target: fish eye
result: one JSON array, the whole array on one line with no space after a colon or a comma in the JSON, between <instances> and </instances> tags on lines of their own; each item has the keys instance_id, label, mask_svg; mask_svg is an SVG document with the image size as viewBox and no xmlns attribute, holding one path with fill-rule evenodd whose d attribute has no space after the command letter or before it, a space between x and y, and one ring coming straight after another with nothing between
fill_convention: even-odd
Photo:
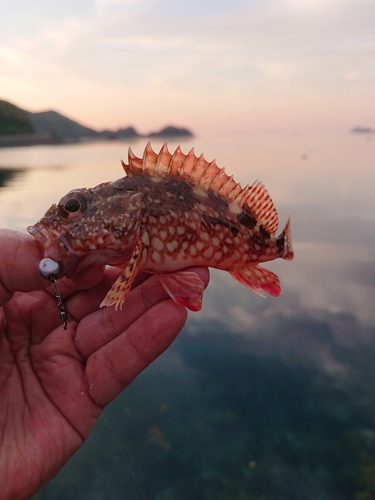
<instances>
[{"instance_id":1,"label":"fish eye","mask_svg":"<svg viewBox=\"0 0 375 500\"><path fill-rule=\"evenodd\" d=\"M64 209L68 212L72 213L77 212L81 209L81 203L78 199L74 198L70 198L72 199L67 200L65 204L64 205Z\"/></svg>"},{"instance_id":2,"label":"fish eye","mask_svg":"<svg viewBox=\"0 0 375 500\"><path fill-rule=\"evenodd\" d=\"M70 221L77 220L84 216L87 208L86 198L81 194L73 192L69 193L61 199L58 205L58 209L60 217L65 220Z\"/></svg>"}]
</instances>

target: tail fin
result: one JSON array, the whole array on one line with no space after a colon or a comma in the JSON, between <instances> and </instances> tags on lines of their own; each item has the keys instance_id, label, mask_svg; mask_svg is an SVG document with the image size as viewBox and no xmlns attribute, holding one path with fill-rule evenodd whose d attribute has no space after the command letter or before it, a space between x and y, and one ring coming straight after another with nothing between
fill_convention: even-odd
<instances>
[{"instance_id":1,"label":"tail fin","mask_svg":"<svg viewBox=\"0 0 375 500\"><path fill-rule=\"evenodd\" d=\"M291 239L291 235L290 218L289 218L283 230L281 235L284 239L284 251L282 257L283 259L288 260L292 260L294 257L294 253L292 248Z\"/></svg>"}]
</instances>

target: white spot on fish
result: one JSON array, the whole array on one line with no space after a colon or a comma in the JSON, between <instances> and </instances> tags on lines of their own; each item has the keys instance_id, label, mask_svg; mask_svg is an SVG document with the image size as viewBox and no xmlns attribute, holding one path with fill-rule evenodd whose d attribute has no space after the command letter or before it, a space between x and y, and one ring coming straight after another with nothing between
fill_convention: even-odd
<instances>
[{"instance_id":1,"label":"white spot on fish","mask_svg":"<svg viewBox=\"0 0 375 500\"><path fill-rule=\"evenodd\" d=\"M198 251L204 250L203 249L205 246L203 242L202 241L198 241L196 244L196 247Z\"/></svg>"},{"instance_id":2,"label":"white spot on fish","mask_svg":"<svg viewBox=\"0 0 375 500\"><path fill-rule=\"evenodd\" d=\"M195 246L193 244L189 249L190 254L193 256L195 256L197 254L197 250Z\"/></svg>"},{"instance_id":3,"label":"white spot on fish","mask_svg":"<svg viewBox=\"0 0 375 500\"><path fill-rule=\"evenodd\" d=\"M175 257L175 258L178 262L182 260L185 260L186 259L186 255L184 251L180 250L176 256Z\"/></svg>"},{"instance_id":4,"label":"white spot on fish","mask_svg":"<svg viewBox=\"0 0 375 500\"><path fill-rule=\"evenodd\" d=\"M171 252L173 252L178 246L178 242L175 240L171 241L173 242L168 242L166 245L168 250Z\"/></svg>"},{"instance_id":5,"label":"white spot on fish","mask_svg":"<svg viewBox=\"0 0 375 500\"><path fill-rule=\"evenodd\" d=\"M159 252L155 251L153 251L152 254L152 260L157 264L159 264L161 261L161 256Z\"/></svg>"},{"instance_id":6,"label":"white spot on fish","mask_svg":"<svg viewBox=\"0 0 375 500\"><path fill-rule=\"evenodd\" d=\"M193 190L194 193L199 196L204 197L208 197L208 193L200 188L198 187L194 187Z\"/></svg>"},{"instance_id":7,"label":"white spot on fish","mask_svg":"<svg viewBox=\"0 0 375 500\"><path fill-rule=\"evenodd\" d=\"M158 238L152 238L151 242L152 248L153 246L156 250L160 251L164 249L164 245L162 241Z\"/></svg>"},{"instance_id":8,"label":"white spot on fish","mask_svg":"<svg viewBox=\"0 0 375 500\"><path fill-rule=\"evenodd\" d=\"M149 236L147 232L144 232L143 236L142 237L142 242L147 246L149 246L150 242L150 240Z\"/></svg>"},{"instance_id":9,"label":"white spot on fish","mask_svg":"<svg viewBox=\"0 0 375 500\"><path fill-rule=\"evenodd\" d=\"M230 204L229 205L229 209L232 213L237 214L243 213L242 212L242 208L238 205L234 203Z\"/></svg>"},{"instance_id":10,"label":"white spot on fish","mask_svg":"<svg viewBox=\"0 0 375 500\"><path fill-rule=\"evenodd\" d=\"M210 258L213 254L214 250L213 251L213 247L209 246L211 247L209 247L203 252L203 256L206 258Z\"/></svg>"}]
</instances>

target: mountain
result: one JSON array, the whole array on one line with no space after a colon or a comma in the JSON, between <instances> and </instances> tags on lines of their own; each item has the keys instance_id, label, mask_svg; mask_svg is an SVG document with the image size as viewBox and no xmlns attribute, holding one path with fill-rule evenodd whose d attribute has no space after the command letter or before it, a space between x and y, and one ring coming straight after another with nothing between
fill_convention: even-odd
<instances>
[{"instance_id":1,"label":"mountain","mask_svg":"<svg viewBox=\"0 0 375 500\"><path fill-rule=\"evenodd\" d=\"M121 128L116 131L108 130L104 130L100 132L100 135L104 138L106 138L112 140L130 138L144 137L136 131L134 127L129 126L125 128Z\"/></svg>"},{"instance_id":2,"label":"mountain","mask_svg":"<svg viewBox=\"0 0 375 500\"><path fill-rule=\"evenodd\" d=\"M50 111L39 112L35 113L27 112L26 113L32 125L34 131L38 133L49 133L59 137L64 140L67 140L77 138L84 138L99 137L100 133L92 129L84 126L66 117L55 111L50 110Z\"/></svg>"},{"instance_id":3,"label":"mountain","mask_svg":"<svg viewBox=\"0 0 375 500\"><path fill-rule=\"evenodd\" d=\"M153 132L148 135L148 137L172 138L175 137L192 137L193 135L188 129L184 128L180 128L172 126L167 126L160 131L158 132Z\"/></svg>"},{"instance_id":4,"label":"mountain","mask_svg":"<svg viewBox=\"0 0 375 500\"><path fill-rule=\"evenodd\" d=\"M4 100L0 100L0 146L23 146L37 144L52 144L56 143L78 141L90 139L107 140L112 140L145 137L165 138L186 137L193 137L192 132L185 128L181 128L169 125L158 131L153 132L149 134L140 134L134 127L130 126L113 130L105 130L99 131L81 124L53 110L39 112L33 113L22 109Z\"/></svg>"},{"instance_id":5,"label":"mountain","mask_svg":"<svg viewBox=\"0 0 375 500\"><path fill-rule=\"evenodd\" d=\"M33 128L29 118L27 112L16 106L4 100L0 100L0 135L28 134L33 132Z\"/></svg>"},{"instance_id":6,"label":"mountain","mask_svg":"<svg viewBox=\"0 0 375 500\"><path fill-rule=\"evenodd\" d=\"M357 126L351 129L351 133L362 134L371 134L375 133L375 129L370 127L362 126Z\"/></svg>"}]
</instances>

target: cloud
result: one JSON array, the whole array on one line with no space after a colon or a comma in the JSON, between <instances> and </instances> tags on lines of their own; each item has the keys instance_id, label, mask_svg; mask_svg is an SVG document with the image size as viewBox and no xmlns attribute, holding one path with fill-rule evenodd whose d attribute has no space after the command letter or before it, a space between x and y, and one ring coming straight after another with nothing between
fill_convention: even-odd
<instances>
[{"instance_id":1,"label":"cloud","mask_svg":"<svg viewBox=\"0 0 375 500\"><path fill-rule=\"evenodd\" d=\"M293 10L300 11L328 11L336 8L342 6L344 2L339 0L285 0L284 3L286 6Z\"/></svg>"}]
</instances>

